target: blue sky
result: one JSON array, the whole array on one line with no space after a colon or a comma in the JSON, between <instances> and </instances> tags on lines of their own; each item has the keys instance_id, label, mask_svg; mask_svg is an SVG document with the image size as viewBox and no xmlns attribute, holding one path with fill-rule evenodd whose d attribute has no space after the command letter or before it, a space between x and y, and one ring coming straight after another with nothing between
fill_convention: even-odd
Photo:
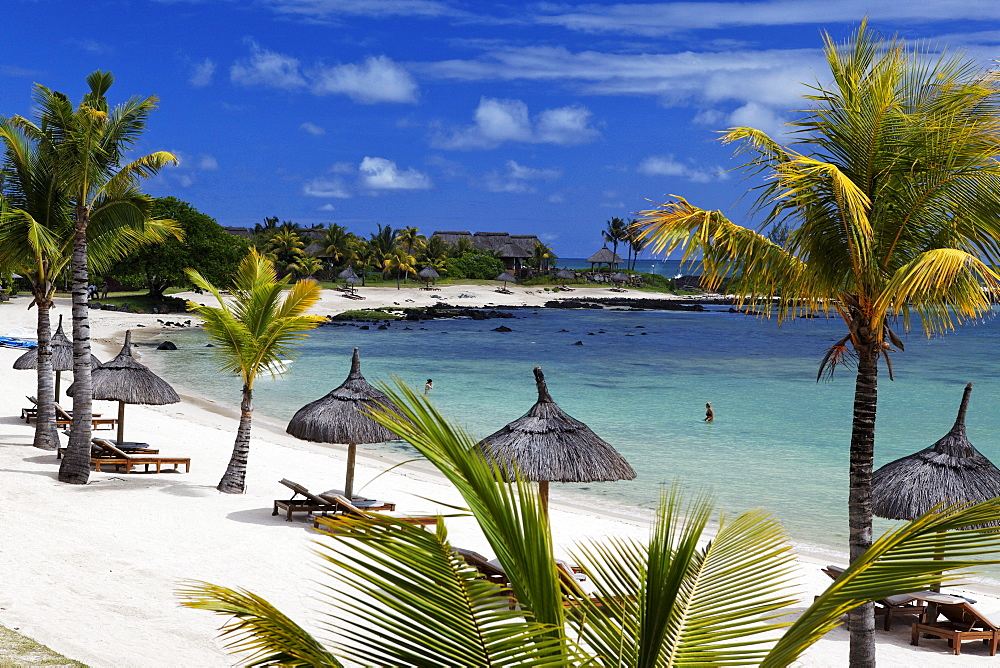
<instances>
[{"instance_id":1,"label":"blue sky","mask_svg":"<svg viewBox=\"0 0 1000 668\"><path fill-rule=\"evenodd\" d=\"M79 100L87 73L98 68L114 72L113 102L136 94L161 98L141 150L172 150L182 161L147 185L150 194L182 198L226 225L252 225L268 215L305 224L337 222L365 236L380 223L398 227L539 234L562 257L587 256L601 246L600 231L611 216L625 217L675 193L744 223L746 182L730 171L740 163L717 139L717 130L747 124L779 135L808 84L825 79L821 32L843 41L866 13L875 29L962 49L983 62L1000 56L1000 4L994 0L858 0L636 3L493 3L450 0L176 0L87 1L5 0L0 61L0 114L29 114L31 85L36 81Z\"/></svg>"}]
</instances>

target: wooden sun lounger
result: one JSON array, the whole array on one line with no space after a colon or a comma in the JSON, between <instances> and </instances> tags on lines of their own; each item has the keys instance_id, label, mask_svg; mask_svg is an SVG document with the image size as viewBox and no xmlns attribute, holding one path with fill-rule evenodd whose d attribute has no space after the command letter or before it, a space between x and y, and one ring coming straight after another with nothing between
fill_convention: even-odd
<instances>
[{"instance_id":1,"label":"wooden sun lounger","mask_svg":"<svg viewBox=\"0 0 1000 668\"><path fill-rule=\"evenodd\" d=\"M923 591L919 596L920 601L936 604L938 615L945 616L945 621L928 620L912 624L910 645L918 646L920 634L937 638L947 639L953 655L960 655L962 641L981 640L989 647L989 656L995 656L1000 642L1000 619L992 618L975 609L969 601L961 597Z\"/></svg>"},{"instance_id":2,"label":"wooden sun lounger","mask_svg":"<svg viewBox=\"0 0 1000 668\"><path fill-rule=\"evenodd\" d=\"M177 471L180 464L185 465L185 472L190 472L190 458L151 456L134 456L124 451L108 440L95 438L92 443L105 451L105 456L91 457L91 462L97 472L101 472L103 466L113 465L116 471L123 465L126 474L130 473L133 466L144 466L145 472L149 472L150 466L155 466L155 473L161 473L162 465L173 465L173 470Z\"/></svg>"},{"instance_id":3,"label":"wooden sun lounger","mask_svg":"<svg viewBox=\"0 0 1000 668\"><path fill-rule=\"evenodd\" d=\"M875 615L884 615L884 630L890 631L893 618L902 615L916 615L922 621L927 611L928 605L917 600L914 594L899 594L875 601ZM835 581L843 573L845 569L837 566L830 565L820 570Z\"/></svg>"},{"instance_id":4,"label":"wooden sun lounger","mask_svg":"<svg viewBox=\"0 0 1000 668\"><path fill-rule=\"evenodd\" d=\"M158 454L160 450L151 448L148 443L128 442L122 444L114 443L118 448L128 454L142 454L151 455ZM104 448L97 445L92 442L91 449L91 454L92 458L109 458L109 451ZM61 459L66 451L66 447L62 446L57 449L57 459Z\"/></svg>"},{"instance_id":5,"label":"wooden sun lounger","mask_svg":"<svg viewBox=\"0 0 1000 668\"><path fill-rule=\"evenodd\" d=\"M115 428L118 422L117 418L101 418L99 414L92 414L92 427L96 430L102 427L110 430ZM71 426L73 418L70 412L61 407L58 403L54 403L56 414L56 422L57 426Z\"/></svg>"},{"instance_id":6,"label":"wooden sun lounger","mask_svg":"<svg viewBox=\"0 0 1000 668\"><path fill-rule=\"evenodd\" d=\"M26 407L21 409L21 417L26 423L30 423L32 419L37 419L37 400L34 396L26 395L26 398L32 403L32 407ZM60 407L60 410L68 416L71 422L72 411L66 411ZM100 418L101 414L99 413L92 413L92 418ZM59 413L57 410L57 418L59 418ZM57 419L57 423L61 421ZM64 426L60 424L59 426Z\"/></svg>"},{"instance_id":7,"label":"wooden sun lounger","mask_svg":"<svg viewBox=\"0 0 1000 668\"><path fill-rule=\"evenodd\" d=\"M315 518L314 523L314 529L326 533L337 533L339 520L343 517L365 519L377 519L379 516L357 507L341 495L337 494L326 497L331 501L335 502L339 508L341 514L337 516ZM423 527L437 524L438 516L429 514L399 514L397 515L383 515L384 518Z\"/></svg>"},{"instance_id":8,"label":"wooden sun lounger","mask_svg":"<svg viewBox=\"0 0 1000 668\"><path fill-rule=\"evenodd\" d=\"M317 495L312 493L302 485L283 478L279 483L291 489L294 493L291 499L284 500L280 499L275 500L272 515L278 515L279 511L284 511L286 521L291 521L293 513L309 513L319 512L324 515L339 512L340 508L332 496L337 490ZM395 510L395 503L385 502L354 496L354 503L369 510ZM304 498L296 498L299 494Z\"/></svg>"}]
</instances>

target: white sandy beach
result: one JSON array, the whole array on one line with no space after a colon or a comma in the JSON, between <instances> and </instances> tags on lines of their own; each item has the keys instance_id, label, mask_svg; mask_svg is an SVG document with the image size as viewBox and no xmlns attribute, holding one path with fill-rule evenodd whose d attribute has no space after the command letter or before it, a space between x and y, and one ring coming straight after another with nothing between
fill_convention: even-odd
<instances>
[{"instance_id":1,"label":"white sandy beach","mask_svg":"<svg viewBox=\"0 0 1000 668\"><path fill-rule=\"evenodd\" d=\"M253 591L323 638L315 623L322 615L315 599L318 560L310 551L316 535L300 514L291 524L271 515L272 500L291 496L277 481L285 477L318 491L341 486L344 474L344 449L307 444L284 433L284 425L255 414L246 495L224 495L214 489L230 456L238 418L238 396L225 406L182 393L182 403L159 407L127 406L127 438L154 443L163 455L192 458L192 472L152 474L92 473L88 486L57 483L58 463L54 454L31 447L33 428L18 418L26 396L35 394L35 373L11 369L21 350L0 349L0 623L79 661L98 667L226 666L238 663L215 638L220 619L209 613L180 608L174 592L180 580L195 579ZM444 286L441 291L362 287L366 300L353 301L329 290L315 311L323 315L356 308L429 305L441 301L457 306L541 305L558 297L623 296L604 287L556 294L536 288L513 287L513 296L496 293L492 286ZM395 501L401 511L431 510L450 511L425 499L457 504L459 496L426 466L404 466L365 485L390 465L390 460L374 456L360 447L356 483L366 495ZM649 530L647 512L613 515L567 503L553 485L552 521L557 552L565 555L574 541L626 534L644 537ZM877 631L880 666L933 666L995 663L981 643L965 643L961 657L950 657L944 640L922 640L919 648L910 647L908 620L902 619L891 632ZM91 324L96 351L104 360L119 351L122 331L130 327L139 341L158 335L158 320L197 320L189 315L142 315L91 310ZM847 665L847 632L839 628L811 649L802 666L838 666ZM0 336L17 327L34 328L36 314L23 295L0 307ZM489 548L471 519L447 519L451 542L489 554ZM801 557L801 600L809 601L828 584L814 558ZM977 608L989 613L1000 611L1000 599L976 591ZM95 401L95 410L113 416L116 404ZM68 301L59 299L54 314L69 317ZM203 301L206 296L180 295Z\"/></svg>"}]
</instances>

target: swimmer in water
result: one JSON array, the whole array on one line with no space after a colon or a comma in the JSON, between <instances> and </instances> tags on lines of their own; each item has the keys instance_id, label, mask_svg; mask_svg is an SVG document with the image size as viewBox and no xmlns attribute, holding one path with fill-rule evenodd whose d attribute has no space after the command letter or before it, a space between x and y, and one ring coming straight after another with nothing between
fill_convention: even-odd
<instances>
[{"instance_id":1,"label":"swimmer in water","mask_svg":"<svg viewBox=\"0 0 1000 668\"><path fill-rule=\"evenodd\" d=\"M706 416L704 420L707 424L713 422L714 418L714 413L711 407L711 401L706 404Z\"/></svg>"}]
</instances>

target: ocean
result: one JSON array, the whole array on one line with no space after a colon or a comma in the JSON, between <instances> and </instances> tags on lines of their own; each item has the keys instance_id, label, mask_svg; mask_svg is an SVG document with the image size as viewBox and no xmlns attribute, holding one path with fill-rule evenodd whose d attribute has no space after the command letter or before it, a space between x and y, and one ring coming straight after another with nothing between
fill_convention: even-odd
<instances>
[{"instance_id":1,"label":"ocean","mask_svg":"<svg viewBox=\"0 0 1000 668\"><path fill-rule=\"evenodd\" d=\"M634 481L553 485L553 493L594 497L634 507L654 508L664 487L678 480L688 492L709 491L727 514L762 506L777 515L796 542L842 554L847 542L847 470L854 383L853 368L840 368L832 381L816 382L817 367L827 347L842 336L843 323L833 319L801 319L782 325L711 306L707 312L531 309L513 309L516 319L444 320L392 324L386 331L349 326L320 328L309 338L287 376L259 381L255 389L256 414L284 424L298 408L337 387L348 374L353 346L360 347L363 373L373 384L397 376L417 389L432 377L434 405L476 436L485 436L524 414L537 398L531 369L540 364L555 402L624 454L638 474ZM1000 330L996 318L932 340L915 331L903 337L907 350L893 355L896 380L891 382L883 366L880 371L875 466L930 446L952 427L966 381L975 383L967 421L969 438L987 457L1000 462L1000 413L994 407L1000 392L996 351ZM238 405L240 382L216 371L206 335L197 329L169 334L179 351L146 353L146 357L167 380L218 401ZM701 422L708 400L716 411L713 424ZM394 443L364 447L401 451L409 446ZM502 324L514 330L506 333L490 331ZM879 521L878 531L891 526Z\"/></svg>"}]
</instances>

